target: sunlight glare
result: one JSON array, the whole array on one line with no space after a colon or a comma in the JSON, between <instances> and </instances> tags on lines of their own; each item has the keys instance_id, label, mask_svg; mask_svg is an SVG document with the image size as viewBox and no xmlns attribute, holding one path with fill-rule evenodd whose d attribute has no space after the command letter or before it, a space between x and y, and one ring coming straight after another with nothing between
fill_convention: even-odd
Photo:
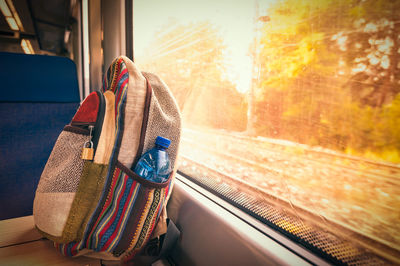
<instances>
[{"instance_id":1,"label":"sunlight glare","mask_svg":"<svg viewBox=\"0 0 400 266\"><path fill-rule=\"evenodd\" d=\"M233 4L230 0L214 1L185 1L173 0L169 1L155 0L147 1L135 1L135 10L140 10L141 12L135 13L135 26L134 31L136 36L140 36L140 38L135 38L135 61L140 62L147 60L144 57L148 56L152 52L147 50L151 42L155 37L157 31L171 19L176 19L180 24L185 24L208 21L216 27L222 38L226 47L226 51L224 54L224 62L226 71L224 77L236 85L237 91L244 93L250 90L252 70L252 59L249 52L250 44L254 41L255 1L237 1ZM259 1L259 10L265 10L270 3L276 1ZM148 14L152 14L152 19L145 18ZM146 25L140 25L141 21L146 21ZM260 12L260 16L265 15ZM152 8L157 5L156 9Z\"/></svg>"}]
</instances>

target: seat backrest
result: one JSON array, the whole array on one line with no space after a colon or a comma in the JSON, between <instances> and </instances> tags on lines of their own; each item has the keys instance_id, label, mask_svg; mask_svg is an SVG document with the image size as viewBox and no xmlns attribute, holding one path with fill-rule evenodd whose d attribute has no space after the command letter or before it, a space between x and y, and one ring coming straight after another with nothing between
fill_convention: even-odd
<instances>
[{"instance_id":1,"label":"seat backrest","mask_svg":"<svg viewBox=\"0 0 400 266\"><path fill-rule=\"evenodd\" d=\"M75 63L67 58L51 56L17 54L0 52L0 170L0 220L23 216L31 215L34 195L38 181L58 135L66 124L70 121L78 107L80 100L76 69Z\"/></svg>"}]
</instances>

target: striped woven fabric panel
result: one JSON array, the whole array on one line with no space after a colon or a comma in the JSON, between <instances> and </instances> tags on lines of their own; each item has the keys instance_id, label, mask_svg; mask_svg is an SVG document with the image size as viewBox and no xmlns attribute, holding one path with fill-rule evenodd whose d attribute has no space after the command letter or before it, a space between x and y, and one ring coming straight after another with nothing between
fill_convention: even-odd
<instances>
[{"instance_id":1,"label":"striped woven fabric panel","mask_svg":"<svg viewBox=\"0 0 400 266\"><path fill-rule=\"evenodd\" d=\"M54 246L59 252L65 256L70 257L75 256L77 255L79 251L78 249L80 242L73 242L66 244L61 244L54 242Z\"/></svg>"},{"instance_id":2,"label":"striped woven fabric panel","mask_svg":"<svg viewBox=\"0 0 400 266\"><path fill-rule=\"evenodd\" d=\"M135 181L124 173L120 169L116 168L113 179L113 183L110 192L107 196L108 199L94 227L90 233L86 246L97 251L106 251L113 252L117 257L125 251L142 247L152 232L160 214L165 197L168 192L168 188L156 189L146 187Z\"/></svg>"},{"instance_id":3,"label":"striped woven fabric panel","mask_svg":"<svg viewBox=\"0 0 400 266\"><path fill-rule=\"evenodd\" d=\"M112 179L112 185L107 196L107 200L101 211L100 215L91 229L88 235L83 241L70 243L65 245L61 244L56 246L64 256L73 256L77 255L78 251L84 248L88 248L98 252L102 251L106 251L111 253L118 257L126 251L130 251L127 257L131 257L145 245L149 239L162 210L163 203L169 191L169 186L155 189L147 187L134 180L118 168L116 168Z\"/></svg>"},{"instance_id":4,"label":"striped woven fabric panel","mask_svg":"<svg viewBox=\"0 0 400 266\"><path fill-rule=\"evenodd\" d=\"M129 79L129 75L128 70L123 58L119 57L120 58L116 58L110 66L104 78L103 83L103 92L109 90L113 91L116 97L115 101L116 111L116 116L118 113L118 106L120 105L121 101L126 95Z\"/></svg>"}]
</instances>

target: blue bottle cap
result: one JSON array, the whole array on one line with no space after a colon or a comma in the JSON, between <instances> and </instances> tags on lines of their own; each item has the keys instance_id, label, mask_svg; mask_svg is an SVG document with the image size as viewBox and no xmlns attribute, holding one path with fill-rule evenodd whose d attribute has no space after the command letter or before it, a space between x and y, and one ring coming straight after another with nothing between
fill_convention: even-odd
<instances>
[{"instance_id":1,"label":"blue bottle cap","mask_svg":"<svg viewBox=\"0 0 400 266\"><path fill-rule=\"evenodd\" d=\"M166 149L168 148L171 142L169 139L159 136L157 136L155 143L157 145L159 145L165 148Z\"/></svg>"}]
</instances>

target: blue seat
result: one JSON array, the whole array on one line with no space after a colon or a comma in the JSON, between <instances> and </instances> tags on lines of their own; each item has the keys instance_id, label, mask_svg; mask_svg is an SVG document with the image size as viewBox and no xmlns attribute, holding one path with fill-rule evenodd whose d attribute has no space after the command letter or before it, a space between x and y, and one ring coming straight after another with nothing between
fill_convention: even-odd
<instances>
[{"instance_id":1,"label":"blue seat","mask_svg":"<svg viewBox=\"0 0 400 266\"><path fill-rule=\"evenodd\" d=\"M32 214L32 208L35 191L42 171L50 154L57 137L65 125L69 123L78 108L80 100L76 68L75 63L67 58L51 56L17 54L0 52L0 178L0 220L24 216Z\"/></svg>"}]
</instances>

